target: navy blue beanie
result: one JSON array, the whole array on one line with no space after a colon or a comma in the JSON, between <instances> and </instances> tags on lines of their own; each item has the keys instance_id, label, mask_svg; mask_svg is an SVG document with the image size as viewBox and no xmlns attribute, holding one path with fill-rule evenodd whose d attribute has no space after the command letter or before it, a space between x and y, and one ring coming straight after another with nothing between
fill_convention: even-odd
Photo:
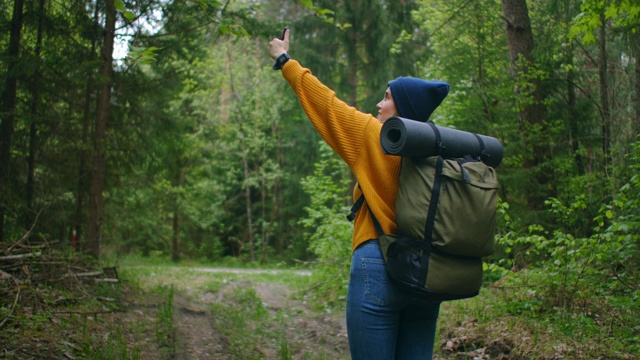
<instances>
[{"instance_id":1,"label":"navy blue beanie","mask_svg":"<svg viewBox=\"0 0 640 360\"><path fill-rule=\"evenodd\" d=\"M427 121L434 110L438 107L449 92L450 86L446 82L440 81L429 81L417 78L405 77L400 77L389 82L388 85L390 89L398 112L400 117L423 122Z\"/></svg>"}]
</instances>

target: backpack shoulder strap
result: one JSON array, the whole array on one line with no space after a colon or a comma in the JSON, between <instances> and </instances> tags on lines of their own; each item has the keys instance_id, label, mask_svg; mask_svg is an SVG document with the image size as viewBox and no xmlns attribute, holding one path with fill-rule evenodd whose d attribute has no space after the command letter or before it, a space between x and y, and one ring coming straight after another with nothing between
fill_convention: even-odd
<instances>
[{"instance_id":1,"label":"backpack shoulder strap","mask_svg":"<svg viewBox=\"0 0 640 360\"><path fill-rule=\"evenodd\" d=\"M351 222L355 219L355 216L357 212L362 206L365 200L364 194L363 192L353 205L352 207L349 215L347 215L347 219ZM376 231L379 237L380 236L384 234L384 233L372 210L370 209L369 209Z\"/></svg>"},{"instance_id":2,"label":"backpack shoulder strap","mask_svg":"<svg viewBox=\"0 0 640 360\"><path fill-rule=\"evenodd\" d=\"M441 155L437 157L435 175L429 207L426 219L424 237L425 235L425 241L430 242L432 241L432 235L434 227L437 207L439 199L440 191L442 184L442 172L444 160Z\"/></svg>"},{"instance_id":3,"label":"backpack shoulder strap","mask_svg":"<svg viewBox=\"0 0 640 360\"><path fill-rule=\"evenodd\" d=\"M358 198L351 208L350 213L346 216L349 221L352 222L355 218L355 216L357 212L362 206L364 202L365 198L364 197L364 193L361 193L360 197Z\"/></svg>"}]
</instances>

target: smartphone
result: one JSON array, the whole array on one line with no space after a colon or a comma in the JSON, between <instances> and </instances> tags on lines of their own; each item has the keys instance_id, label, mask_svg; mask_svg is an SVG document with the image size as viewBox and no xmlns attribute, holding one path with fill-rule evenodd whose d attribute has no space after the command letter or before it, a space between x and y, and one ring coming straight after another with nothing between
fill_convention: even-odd
<instances>
[{"instance_id":1,"label":"smartphone","mask_svg":"<svg viewBox=\"0 0 640 360\"><path fill-rule=\"evenodd\" d=\"M284 40L285 34L288 29L289 28L285 26L282 32L282 34L280 38L280 40Z\"/></svg>"}]
</instances>

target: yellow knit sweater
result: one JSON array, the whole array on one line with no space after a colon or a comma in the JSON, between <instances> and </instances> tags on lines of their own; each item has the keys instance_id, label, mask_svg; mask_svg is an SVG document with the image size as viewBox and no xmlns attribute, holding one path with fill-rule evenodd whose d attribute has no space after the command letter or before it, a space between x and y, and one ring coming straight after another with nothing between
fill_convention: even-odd
<instances>
[{"instance_id":1,"label":"yellow knit sweater","mask_svg":"<svg viewBox=\"0 0 640 360\"><path fill-rule=\"evenodd\" d=\"M337 98L334 91L322 84L311 72L293 59L284 64L283 75L294 90L305 113L321 136L348 165L354 174L359 185L354 192L354 201L360 196L360 191L364 192L366 201L364 205L358 212L354 222L354 231L352 243L352 252L363 242L378 237L369 210L371 208L385 233L393 233L397 230L394 207L396 197L401 158L384 154L380 144L380 133L382 125L375 116L360 112Z\"/></svg>"}]
</instances>

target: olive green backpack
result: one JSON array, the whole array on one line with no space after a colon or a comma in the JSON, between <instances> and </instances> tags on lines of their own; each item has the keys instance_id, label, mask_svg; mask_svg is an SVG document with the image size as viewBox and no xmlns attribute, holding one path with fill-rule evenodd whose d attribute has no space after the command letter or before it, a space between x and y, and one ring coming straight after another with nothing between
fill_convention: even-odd
<instances>
[{"instance_id":1,"label":"olive green backpack","mask_svg":"<svg viewBox=\"0 0 640 360\"><path fill-rule=\"evenodd\" d=\"M497 203L499 183L494 169L481 161L470 157L451 159L445 159L441 155L424 158L402 157L399 185L395 207L398 234L384 234L377 220L373 215L388 273L398 286L419 297L440 301L468 298L477 295L481 287L483 270L482 257L493 254ZM352 220L364 201L364 194L353 205L348 219Z\"/></svg>"}]
</instances>

